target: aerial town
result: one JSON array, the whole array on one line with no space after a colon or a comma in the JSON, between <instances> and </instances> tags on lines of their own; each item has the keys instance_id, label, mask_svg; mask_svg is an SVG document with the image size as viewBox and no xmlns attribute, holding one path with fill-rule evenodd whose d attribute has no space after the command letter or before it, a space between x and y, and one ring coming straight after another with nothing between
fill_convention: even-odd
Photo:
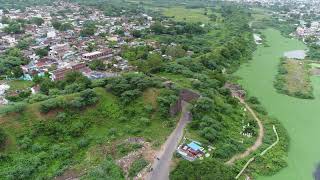
<instances>
[{"instance_id":1,"label":"aerial town","mask_svg":"<svg viewBox=\"0 0 320 180\"><path fill-rule=\"evenodd\" d=\"M319 137L320 75L320 0L130 0L0 0L0 180L43 179L66 180L72 179L149 180L211 179L215 180L250 179L290 180L311 179L320 180L319 144L315 143Z\"/></svg>"},{"instance_id":2,"label":"aerial town","mask_svg":"<svg viewBox=\"0 0 320 180\"><path fill-rule=\"evenodd\" d=\"M27 24L25 28L25 32L20 34L7 33L3 30L9 26L8 24L0 23L0 54L8 49L17 45L19 41L26 39L33 39L32 45L23 50L23 55L30 62L22 67L24 80L31 80L35 75L42 76L46 73L50 74L52 81L61 80L68 71L80 71L86 76L92 79L117 76L117 73L121 71L127 71L133 68L129 65L127 60L119 56L121 45L133 46L138 44L130 33L134 30L142 30L150 27L153 22L151 17L146 14L140 14L134 17L108 17L101 11L87 7L86 11L94 12L90 16L86 15L79 5L62 1L59 1L54 4L55 8L49 6L29 7L24 11L12 9L5 13L0 9L0 17L8 19L13 20L25 20L40 19L40 24ZM93 60L100 60L109 66L108 71L100 72L89 69L86 64ZM99 25L94 26L95 32L85 32L85 30L90 31L91 26L84 30L81 30L93 21ZM36 51L44 50L48 52L40 55Z\"/></svg>"}]
</instances>

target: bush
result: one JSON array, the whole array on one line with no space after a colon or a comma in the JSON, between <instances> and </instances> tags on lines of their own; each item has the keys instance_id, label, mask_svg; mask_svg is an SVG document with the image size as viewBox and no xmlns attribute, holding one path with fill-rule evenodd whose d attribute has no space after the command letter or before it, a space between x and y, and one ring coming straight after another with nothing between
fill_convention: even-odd
<instances>
[{"instance_id":1,"label":"bush","mask_svg":"<svg viewBox=\"0 0 320 180\"><path fill-rule=\"evenodd\" d=\"M47 113L52 110L57 108L61 108L63 106L64 102L60 99L54 98L55 99L50 99L42 102L40 105L40 111L43 113Z\"/></svg>"},{"instance_id":2,"label":"bush","mask_svg":"<svg viewBox=\"0 0 320 180\"><path fill-rule=\"evenodd\" d=\"M139 119L139 124L142 126L150 126L151 122L151 120L147 118L142 117L142 118Z\"/></svg>"},{"instance_id":3,"label":"bush","mask_svg":"<svg viewBox=\"0 0 320 180\"><path fill-rule=\"evenodd\" d=\"M38 94L31 95L28 99L28 103L30 103L30 104L42 101L49 99L49 96L42 94L38 93Z\"/></svg>"},{"instance_id":4,"label":"bush","mask_svg":"<svg viewBox=\"0 0 320 180\"><path fill-rule=\"evenodd\" d=\"M7 136L3 129L1 127L0 130L0 148L4 146L6 142Z\"/></svg>"},{"instance_id":5,"label":"bush","mask_svg":"<svg viewBox=\"0 0 320 180\"><path fill-rule=\"evenodd\" d=\"M26 104L24 103L16 103L14 104L5 106L1 108L0 109L0 114L2 114L6 115L10 113L20 113L24 111L26 107Z\"/></svg>"},{"instance_id":6,"label":"bush","mask_svg":"<svg viewBox=\"0 0 320 180\"><path fill-rule=\"evenodd\" d=\"M133 162L129 170L129 176L132 177L136 176L137 174L149 164L145 159L141 158L142 159L139 159Z\"/></svg>"},{"instance_id":7,"label":"bush","mask_svg":"<svg viewBox=\"0 0 320 180\"><path fill-rule=\"evenodd\" d=\"M207 160L190 162L188 161L180 161L176 168L170 173L170 179L174 180L191 179L199 179L200 176L202 178L200 179L225 180L233 180L236 175L235 170L230 167L223 164L213 159L205 159Z\"/></svg>"},{"instance_id":8,"label":"bush","mask_svg":"<svg viewBox=\"0 0 320 180\"><path fill-rule=\"evenodd\" d=\"M88 146L90 141L88 140L90 139L85 138L81 138L78 142L77 144L79 148L84 148Z\"/></svg>"},{"instance_id":9,"label":"bush","mask_svg":"<svg viewBox=\"0 0 320 180\"><path fill-rule=\"evenodd\" d=\"M106 158L102 163L95 168L90 170L82 179L84 180L101 179L109 179L124 180L124 176L121 169L117 166L111 158Z\"/></svg>"}]
</instances>

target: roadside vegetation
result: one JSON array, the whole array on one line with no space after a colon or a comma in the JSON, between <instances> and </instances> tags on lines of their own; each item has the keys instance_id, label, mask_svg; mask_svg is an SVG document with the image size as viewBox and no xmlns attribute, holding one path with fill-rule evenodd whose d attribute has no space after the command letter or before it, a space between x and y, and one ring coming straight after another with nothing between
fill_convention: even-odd
<instances>
[{"instance_id":1,"label":"roadside vegetation","mask_svg":"<svg viewBox=\"0 0 320 180\"><path fill-rule=\"evenodd\" d=\"M278 74L274 83L274 85L278 92L281 93L300 98L305 99L312 99L314 98L312 85L310 79L309 65L306 61L302 61L291 59L282 58L279 65L278 70Z\"/></svg>"}]
</instances>

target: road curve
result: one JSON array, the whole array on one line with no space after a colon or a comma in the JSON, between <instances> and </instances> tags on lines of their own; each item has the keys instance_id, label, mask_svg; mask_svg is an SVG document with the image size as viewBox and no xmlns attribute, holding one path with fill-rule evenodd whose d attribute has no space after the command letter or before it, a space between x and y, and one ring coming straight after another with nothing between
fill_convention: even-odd
<instances>
[{"instance_id":1,"label":"road curve","mask_svg":"<svg viewBox=\"0 0 320 180\"><path fill-rule=\"evenodd\" d=\"M248 156L253 152L255 151L262 145L263 141L264 133L264 129L262 121L260 120L256 114L250 107L242 98L236 97L241 103L245 105L246 109L249 110L249 111L255 120L256 120L259 127L259 132L258 137L255 142L252 146L246 149L246 151L240 154L238 154L232 157L226 164L230 165L234 163L237 160L242 159Z\"/></svg>"},{"instance_id":2,"label":"road curve","mask_svg":"<svg viewBox=\"0 0 320 180\"><path fill-rule=\"evenodd\" d=\"M169 178L170 169L170 165L173 154L177 148L178 144L183 136L183 131L185 127L190 120L191 118L190 113L187 109L187 103L183 101L181 104L182 104L182 113L179 121L175 129L168 138L160 151L158 152L156 157L160 159L155 158L154 162L152 166L153 170L147 175L146 179L151 180L168 180Z\"/></svg>"}]
</instances>

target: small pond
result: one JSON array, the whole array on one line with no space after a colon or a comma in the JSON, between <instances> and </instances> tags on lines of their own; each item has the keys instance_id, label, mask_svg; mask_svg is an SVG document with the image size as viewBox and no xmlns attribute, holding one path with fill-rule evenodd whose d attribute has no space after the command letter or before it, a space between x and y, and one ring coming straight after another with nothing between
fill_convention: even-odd
<instances>
[{"instance_id":1,"label":"small pond","mask_svg":"<svg viewBox=\"0 0 320 180\"><path fill-rule=\"evenodd\" d=\"M306 55L306 51L304 50L295 50L291 51L288 51L284 53L284 55L286 58L295 59L305 59Z\"/></svg>"}]
</instances>

